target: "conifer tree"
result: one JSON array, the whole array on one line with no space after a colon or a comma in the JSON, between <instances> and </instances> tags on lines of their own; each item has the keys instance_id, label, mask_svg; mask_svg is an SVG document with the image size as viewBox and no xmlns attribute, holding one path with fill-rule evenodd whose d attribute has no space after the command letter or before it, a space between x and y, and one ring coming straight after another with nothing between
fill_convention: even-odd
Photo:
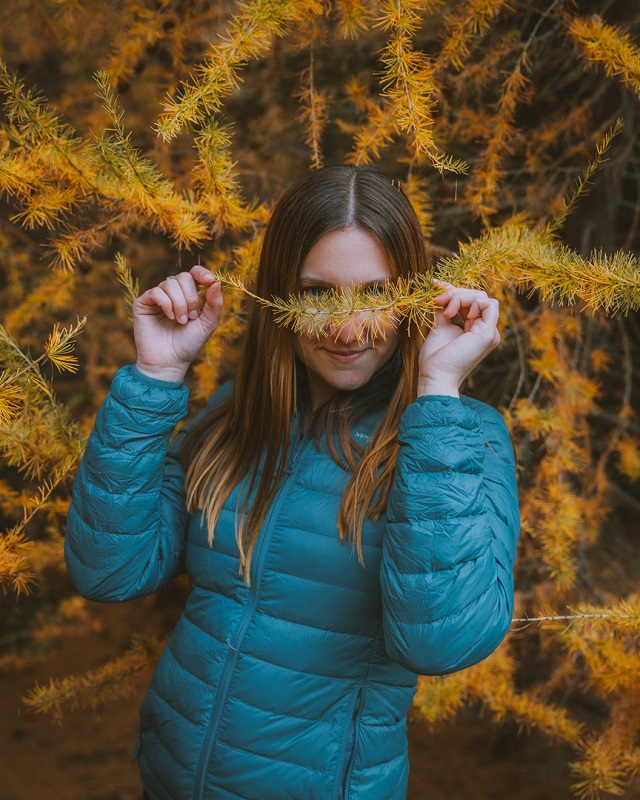
<instances>
[{"instance_id":1,"label":"conifer tree","mask_svg":"<svg viewBox=\"0 0 640 800\"><path fill-rule=\"evenodd\" d=\"M640 566L626 527L637 518L640 463L637 361L640 354L640 169L640 11L621 0L547 0L252 0L233 3L158 0L32 2L0 8L0 269L4 291L0 297L0 505L6 522L0 541L0 581L8 613L29 592L37 599L51 569L63 573L62 544L70 487L95 411L117 367L134 359L129 316L132 298L167 274L204 262L226 285L225 317L189 376L197 407L233 369L249 302L271 306L277 323L288 326L347 322L350 313L367 313L371 329L382 334L390 319L408 318L417 331L430 325L434 289L430 276L346 298L335 293L321 299L255 297L253 282L263 227L276 196L307 171L330 163L378 164L394 173L416 207L438 277L453 283L484 287L501 299L504 344L473 376L467 389L504 412L517 450L522 508L522 534L516 578L517 604L512 633L492 657L461 674L420 679L415 711L433 725L453 715L477 701L496 722L513 721L570 747L576 798L631 797L640 780ZM36 686L25 700L29 708L62 717L68 707L94 708L131 691L157 658L163 642L140 636L99 670ZM17 645L1 643L0 664L7 670L26 663L63 632L91 626L92 608L68 589ZM568 704L587 692L605 709L598 726L587 729ZM537 648L541 674L523 685L522 654Z\"/></svg>"}]
</instances>

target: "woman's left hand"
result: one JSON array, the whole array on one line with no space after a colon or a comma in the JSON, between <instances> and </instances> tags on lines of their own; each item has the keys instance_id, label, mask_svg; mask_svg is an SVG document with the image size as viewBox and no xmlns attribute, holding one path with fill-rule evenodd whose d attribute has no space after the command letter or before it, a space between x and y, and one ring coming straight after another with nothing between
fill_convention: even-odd
<instances>
[{"instance_id":1,"label":"woman's left hand","mask_svg":"<svg viewBox=\"0 0 640 800\"><path fill-rule=\"evenodd\" d=\"M497 327L499 315L498 300L488 297L485 291L456 287L440 281L435 282L446 290L434 300L439 308L436 313L436 320L421 349L418 388L418 396L429 394L459 396L459 389L464 380L472 371L501 340ZM459 312L465 324L462 328L450 321Z\"/></svg>"}]
</instances>

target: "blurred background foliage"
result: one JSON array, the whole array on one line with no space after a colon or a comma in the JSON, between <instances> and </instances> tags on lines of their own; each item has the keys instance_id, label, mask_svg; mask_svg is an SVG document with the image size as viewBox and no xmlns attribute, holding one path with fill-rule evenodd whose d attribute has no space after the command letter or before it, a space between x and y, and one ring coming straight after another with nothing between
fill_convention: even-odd
<instances>
[{"instance_id":1,"label":"blurred background foliage","mask_svg":"<svg viewBox=\"0 0 640 800\"><path fill-rule=\"evenodd\" d=\"M640 423L638 419L640 182L640 10L622 0L254 0L239 4L206 0L17 0L0 8L0 269L3 291L0 295L0 507L6 522L0 544L0 584L4 591L0 638L0 666L9 672L48 658L63 636L96 630L96 608L76 596L63 571L62 538L71 482L94 416L116 368L135 359L129 312L132 296L198 261L250 286L268 208L286 187L322 164L375 162L395 175L416 207L439 274L486 288L502 300L503 344L468 380L468 392L502 409L518 454L523 533L516 576L516 620L505 644L485 663L453 676L421 679L414 714L433 727L473 706L493 720L534 730L561 744L571 765L570 792L579 797L637 797L640 762L639 552ZM139 635L97 669L36 686L24 699L29 708L62 716L69 707L98 708L148 679L165 631ZM234 366L248 300L242 292L229 289L223 325L189 375L194 411Z\"/></svg>"}]
</instances>

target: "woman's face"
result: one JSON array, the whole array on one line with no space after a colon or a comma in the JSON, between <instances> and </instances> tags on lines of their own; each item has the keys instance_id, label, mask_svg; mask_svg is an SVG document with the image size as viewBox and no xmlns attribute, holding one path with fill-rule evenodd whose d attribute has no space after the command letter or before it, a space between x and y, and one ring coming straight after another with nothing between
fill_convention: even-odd
<instances>
[{"instance_id":1,"label":"woman's face","mask_svg":"<svg viewBox=\"0 0 640 800\"><path fill-rule=\"evenodd\" d=\"M365 385L371 378L391 357L399 345L400 335L396 328L387 326L384 339L366 334L356 315L343 328L329 328L319 338L314 334L301 334L296 337L294 345L296 356L308 366L312 405L316 408L328 400L336 390L355 390ZM332 231L320 238L304 260L299 278L302 291L317 294L329 288L346 290L383 282L394 277L388 258L372 234L361 228L349 228Z\"/></svg>"}]
</instances>

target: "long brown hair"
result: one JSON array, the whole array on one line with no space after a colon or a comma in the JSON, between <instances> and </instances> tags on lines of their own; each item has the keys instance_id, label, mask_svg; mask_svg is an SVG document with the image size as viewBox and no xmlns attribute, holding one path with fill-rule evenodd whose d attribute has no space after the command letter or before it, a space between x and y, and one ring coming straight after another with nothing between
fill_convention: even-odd
<instances>
[{"instance_id":1,"label":"long brown hair","mask_svg":"<svg viewBox=\"0 0 640 800\"><path fill-rule=\"evenodd\" d=\"M186 471L186 500L189 511L202 510L207 520L210 542L223 504L240 483L244 489L236 516L236 535L240 552L240 568L247 581L255 542L283 475L290 446L292 420L309 405L306 367L295 358L292 332L275 324L271 311L255 303L249 317L243 350L231 399L190 428L181 447L181 459ZM289 189L276 204L265 233L256 280L256 292L263 297L286 297L299 290L299 275L305 257L322 236L334 230L359 227L371 233L387 256L395 277L408 277L429 267L422 233L415 212L396 181L374 166L331 166L315 172ZM352 473L341 506L338 524L340 539L353 541L362 562L361 537L365 516L376 520L385 510L395 470L397 424L404 409L416 397L420 336L403 328L400 346L385 369L387 373L373 393L368 387L352 392L336 392L315 421L327 431L331 452L336 461ZM355 418L374 403L384 401L386 407L368 446L363 450L348 433Z\"/></svg>"}]
</instances>

